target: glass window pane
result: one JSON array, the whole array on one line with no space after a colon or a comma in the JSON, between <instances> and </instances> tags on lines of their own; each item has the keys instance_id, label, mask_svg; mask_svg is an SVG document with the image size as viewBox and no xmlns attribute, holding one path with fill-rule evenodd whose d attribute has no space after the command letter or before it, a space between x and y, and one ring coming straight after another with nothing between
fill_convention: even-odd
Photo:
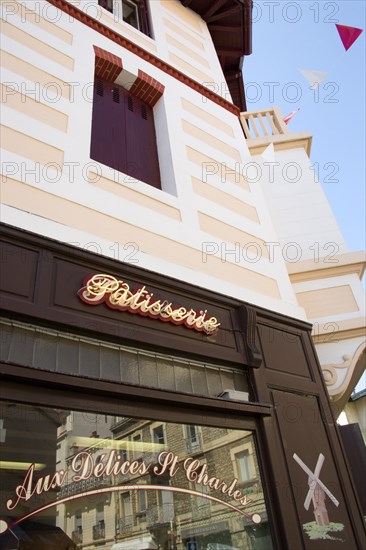
<instances>
[{"instance_id":1,"label":"glass window pane","mask_svg":"<svg viewBox=\"0 0 366 550\"><path fill-rule=\"evenodd\" d=\"M114 0L98 0L99 5L104 8L113 13L113 4Z\"/></svg>"},{"instance_id":2,"label":"glass window pane","mask_svg":"<svg viewBox=\"0 0 366 550\"><path fill-rule=\"evenodd\" d=\"M199 550L248 550L260 548L271 549L272 545L253 434L249 431L124 417L2 402L0 406L1 432L1 503L0 514L4 531L0 538L0 548L12 548L13 540L19 540L23 550L75 550L79 548L115 550L163 550L195 548Z\"/></svg>"},{"instance_id":3,"label":"glass window pane","mask_svg":"<svg viewBox=\"0 0 366 550\"><path fill-rule=\"evenodd\" d=\"M137 5L133 2L128 0L122 0L123 15L123 19L124 21L137 29L140 29L138 13L138 9Z\"/></svg>"}]
</instances>

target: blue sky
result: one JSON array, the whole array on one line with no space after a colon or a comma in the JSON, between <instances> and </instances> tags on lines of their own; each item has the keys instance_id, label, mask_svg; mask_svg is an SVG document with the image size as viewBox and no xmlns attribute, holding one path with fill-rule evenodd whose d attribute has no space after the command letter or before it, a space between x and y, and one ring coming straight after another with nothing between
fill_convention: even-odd
<instances>
[{"instance_id":1,"label":"blue sky","mask_svg":"<svg viewBox=\"0 0 366 550\"><path fill-rule=\"evenodd\" d=\"M309 131L313 136L311 159L317 166L319 177L350 251L365 250L365 68L365 31L346 53L334 23L365 29L365 10L366 4L363 0L317 1L254 0L253 17L253 54L246 57L243 70L249 111L266 108L271 104L278 105L285 116L300 106L299 111L289 123L289 129L294 132ZM298 70L300 68L329 72L315 93Z\"/></svg>"}]
</instances>

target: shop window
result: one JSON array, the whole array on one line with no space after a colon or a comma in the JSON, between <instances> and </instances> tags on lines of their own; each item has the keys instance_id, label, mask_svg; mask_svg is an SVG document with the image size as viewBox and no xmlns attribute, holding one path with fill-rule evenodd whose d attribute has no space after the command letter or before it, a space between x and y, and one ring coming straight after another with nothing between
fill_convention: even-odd
<instances>
[{"instance_id":1,"label":"shop window","mask_svg":"<svg viewBox=\"0 0 366 550\"><path fill-rule=\"evenodd\" d=\"M117 20L119 19L124 21L138 30L150 36L149 21L147 5L146 0L98 0L99 5L113 14Z\"/></svg>"},{"instance_id":2,"label":"shop window","mask_svg":"<svg viewBox=\"0 0 366 550\"><path fill-rule=\"evenodd\" d=\"M74 411L74 432L65 434L63 427L65 412L59 407L44 407L38 403L34 405L24 405L17 402L0 402L0 417L3 421L4 441L1 445L1 471L2 491L0 503L0 516L6 519L6 530L0 536L0 548L14 548L8 542L11 537L29 542L29 548L44 550L81 547L93 550L104 547L135 548L137 539L146 548L188 548L193 539L197 548L216 550L224 548L273 548L269 528L264 494L261 488L251 495L247 503L237 477L235 457L246 466L246 476L252 475L245 450L249 449L253 459L256 453L253 434L247 430L232 429L228 438L227 428L170 423L163 419L128 419L128 429L114 433L117 417L102 414L93 416L93 428L98 432L98 453L90 440L90 419L87 413ZM164 425L165 447L162 460L157 463L151 460L152 430ZM202 455L190 456L181 433L199 433L207 445L202 447ZM122 442L128 446L139 442L141 461L131 457L125 462L120 452ZM78 455L69 455L67 450L76 439L79 448ZM235 497L223 491L222 487L235 488ZM57 463L57 445L63 450ZM168 456L165 468L163 456Z\"/></svg>"},{"instance_id":3,"label":"shop window","mask_svg":"<svg viewBox=\"0 0 366 550\"><path fill-rule=\"evenodd\" d=\"M46 365L49 370L100 380L103 376L104 366L110 362L110 347L97 339L68 333L60 330L56 331L50 328L44 329L28 323L22 323L17 320L15 324L2 319L0 329L3 338L7 338L10 343L8 362L28 366L28 357L32 357L33 365ZM146 375L147 369L152 381L164 377L164 390L174 391L178 388L181 393L213 397L228 387L240 391L250 391L246 371L239 366L231 367L195 361L194 366L189 359L144 350L142 354L138 349L115 343L116 360L123 366L118 375L116 370L116 382L131 384L137 379L136 385L146 385ZM113 434L122 434L131 428L131 419L120 416L115 418L114 425L110 427ZM98 366L92 369L89 358L97 346L100 351ZM79 360L74 364L70 363L69 356L64 350L64 342ZM71 428L74 424L77 431L77 424L72 420L73 416L69 415ZM181 437L183 441L188 437L182 428ZM53 349L54 357L50 358L49 349ZM22 357L17 351L22 348ZM25 340L25 333L31 336ZM202 381L197 387L197 379ZM34 345L35 340L40 344Z\"/></svg>"},{"instance_id":4,"label":"shop window","mask_svg":"<svg viewBox=\"0 0 366 550\"><path fill-rule=\"evenodd\" d=\"M159 164L155 129L153 108L127 91L123 87L97 77L95 79L92 119L91 146L90 156L93 159L127 175L124 181L132 183L138 180L157 188L161 188Z\"/></svg>"}]
</instances>

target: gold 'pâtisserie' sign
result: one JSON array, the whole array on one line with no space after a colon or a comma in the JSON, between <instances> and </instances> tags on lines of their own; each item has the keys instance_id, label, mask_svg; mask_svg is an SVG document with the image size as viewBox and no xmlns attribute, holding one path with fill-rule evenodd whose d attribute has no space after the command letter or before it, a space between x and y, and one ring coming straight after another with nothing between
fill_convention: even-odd
<instances>
[{"instance_id":1,"label":"gold 'p\u00e2tisserie' sign","mask_svg":"<svg viewBox=\"0 0 366 550\"><path fill-rule=\"evenodd\" d=\"M193 309L189 309L184 307L177 307L167 300L154 299L153 293L149 292L144 286L137 289L131 290L127 283L112 276L107 274L94 274L86 279L83 284L84 285L78 292L79 297L86 303L93 305L97 305L104 302L108 307L122 311L126 311L166 322L170 322L176 325L184 325L188 328L211 335L215 334L218 331L220 324L216 318L207 316L207 310L197 312Z\"/></svg>"}]
</instances>

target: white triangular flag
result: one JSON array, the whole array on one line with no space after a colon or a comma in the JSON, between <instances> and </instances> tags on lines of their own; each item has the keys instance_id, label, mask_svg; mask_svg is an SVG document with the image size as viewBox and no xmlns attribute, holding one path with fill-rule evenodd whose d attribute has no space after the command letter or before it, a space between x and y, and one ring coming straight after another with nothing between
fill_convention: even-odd
<instances>
[{"instance_id":1,"label":"white triangular flag","mask_svg":"<svg viewBox=\"0 0 366 550\"><path fill-rule=\"evenodd\" d=\"M264 161L269 162L275 162L275 153L273 143L270 143L262 153L261 156Z\"/></svg>"},{"instance_id":2,"label":"white triangular flag","mask_svg":"<svg viewBox=\"0 0 366 550\"><path fill-rule=\"evenodd\" d=\"M320 71L303 69L299 68L298 70L306 79L309 82L311 89L316 90L321 82L323 81L328 74L328 72L322 72Z\"/></svg>"}]
</instances>

